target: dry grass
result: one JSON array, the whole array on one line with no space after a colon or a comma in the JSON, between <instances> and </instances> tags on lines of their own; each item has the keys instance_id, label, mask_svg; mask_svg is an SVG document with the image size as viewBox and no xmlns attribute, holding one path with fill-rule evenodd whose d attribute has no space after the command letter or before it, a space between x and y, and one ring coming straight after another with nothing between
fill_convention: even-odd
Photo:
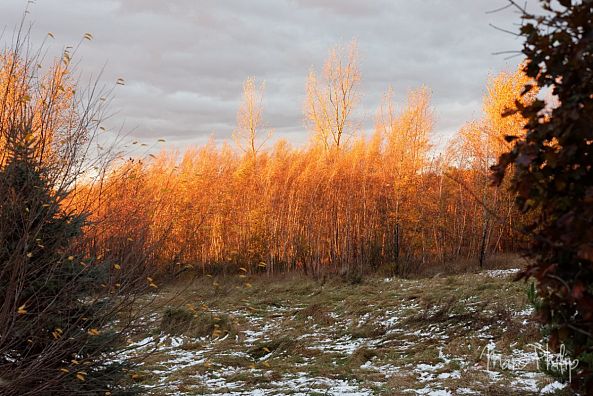
<instances>
[{"instance_id":1,"label":"dry grass","mask_svg":"<svg viewBox=\"0 0 593 396\"><path fill-rule=\"evenodd\" d=\"M200 337L223 337L227 335L233 336L238 334L236 326L228 315L220 314L216 314L209 312L198 312L194 309L178 308L167 308L165 311L161 320L160 329L163 333L174 336L178 336L182 335L195 338Z\"/></svg>"},{"instance_id":2,"label":"dry grass","mask_svg":"<svg viewBox=\"0 0 593 396\"><path fill-rule=\"evenodd\" d=\"M460 389L470 389L479 394L532 394L534 390L519 382L532 378L532 387L540 388L553 380L531 367L518 373L500 369L495 379L485 369L485 359L479 355L490 341L504 354L529 350L529 344L540 340L537 328L530 320L524 282L512 282L510 277L490 277L483 274L465 275L412 280L367 278L361 284L351 285L338 280L321 284L309 278L297 276L246 279L237 277L198 280L189 285L180 284L163 292L159 299L169 299L170 306L191 304L200 313L196 315L190 309L182 314L186 328L193 329L173 339L181 345L164 347L145 368L156 373L144 379L153 394L181 393L186 394L248 394L256 389L266 390L267 394L324 394L351 393L387 395L412 394L417 391L446 389L455 394ZM225 317L230 326L221 337L211 337L214 322L206 320L204 325L194 327L197 320ZM565 389L556 394L569 394Z\"/></svg>"}]
</instances>

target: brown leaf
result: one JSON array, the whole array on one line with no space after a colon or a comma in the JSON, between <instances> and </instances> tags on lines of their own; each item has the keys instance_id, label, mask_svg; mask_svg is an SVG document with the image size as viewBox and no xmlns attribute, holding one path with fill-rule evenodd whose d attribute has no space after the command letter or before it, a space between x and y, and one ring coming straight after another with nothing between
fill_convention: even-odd
<instances>
[{"instance_id":1,"label":"brown leaf","mask_svg":"<svg viewBox=\"0 0 593 396\"><path fill-rule=\"evenodd\" d=\"M589 244L584 244L580 246L578 251L577 254L579 258L585 260L593 262L593 245Z\"/></svg>"},{"instance_id":2,"label":"brown leaf","mask_svg":"<svg viewBox=\"0 0 593 396\"><path fill-rule=\"evenodd\" d=\"M582 282L575 282L577 283L573 286L572 293L572 297L575 299L581 299L586 289L586 288Z\"/></svg>"}]
</instances>

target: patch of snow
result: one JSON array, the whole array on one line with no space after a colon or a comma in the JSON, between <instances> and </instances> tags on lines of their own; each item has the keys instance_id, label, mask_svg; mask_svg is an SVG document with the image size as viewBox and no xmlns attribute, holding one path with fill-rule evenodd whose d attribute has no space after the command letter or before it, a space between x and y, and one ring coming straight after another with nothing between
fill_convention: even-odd
<instances>
[{"instance_id":1,"label":"patch of snow","mask_svg":"<svg viewBox=\"0 0 593 396\"><path fill-rule=\"evenodd\" d=\"M383 316L383 317L380 322L381 324L385 326L389 329L393 327L398 323L401 321L401 317L399 315L398 317L399 311L386 311Z\"/></svg>"},{"instance_id":2,"label":"patch of snow","mask_svg":"<svg viewBox=\"0 0 593 396\"><path fill-rule=\"evenodd\" d=\"M538 389L537 381L534 377L530 376L528 377L529 378L521 377L517 379L512 382L512 386L519 389L533 392L537 392L539 388Z\"/></svg>"},{"instance_id":3,"label":"patch of snow","mask_svg":"<svg viewBox=\"0 0 593 396\"><path fill-rule=\"evenodd\" d=\"M461 373L457 370L450 372L446 372L442 373L437 376L438 379L457 379L461 378Z\"/></svg>"},{"instance_id":4,"label":"patch of snow","mask_svg":"<svg viewBox=\"0 0 593 396\"><path fill-rule=\"evenodd\" d=\"M183 339L180 337L171 337L171 346L172 348L176 348L182 345L183 343Z\"/></svg>"},{"instance_id":5,"label":"patch of snow","mask_svg":"<svg viewBox=\"0 0 593 396\"><path fill-rule=\"evenodd\" d=\"M540 394L549 394L554 393L559 390L564 389L567 385L561 383L557 381L554 382L549 384L545 386L541 389Z\"/></svg>"},{"instance_id":6,"label":"patch of snow","mask_svg":"<svg viewBox=\"0 0 593 396\"><path fill-rule=\"evenodd\" d=\"M281 381L275 381L271 382L272 386L279 389L289 389L296 391L295 395L306 395L310 394L312 390L319 389L326 389L325 394L335 396L343 395L362 396L370 396L374 393L370 390L362 389L354 384L344 380L338 379L332 379L324 377L309 377L307 373L303 372L299 372L296 376L290 377Z\"/></svg>"},{"instance_id":7,"label":"patch of snow","mask_svg":"<svg viewBox=\"0 0 593 396\"><path fill-rule=\"evenodd\" d=\"M512 275L516 275L520 270L521 269L508 269L504 270L487 270L480 273L483 274L489 277L496 278L503 278L508 277Z\"/></svg>"},{"instance_id":8,"label":"patch of snow","mask_svg":"<svg viewBox=\"0 0 593 396\"><path fill-rule=\"evenodd\" d=\"M525 317L533 315L533 314L535 311L534 307L532 306L527 306L527 307L520 311L514 313L514 316L517 317Z\"/></svg>"},{"instance_id":9,"label":"patch of snow","mask_svg":"<svg viewBox=\"0 0 593 396\"><path fill-rule=\"evenodd\" d=\"M492 381L499 381L502 377L502 376L499 372L488 370L486 370L486 372Z\"/></svg>"},{"instance_id":10,"label":"patch of snow","mask_svg":"<svg viewBox=\"0 0 593 396\"><path fill-rule=\"evenodd\" d=\"M481 393L479 392L469 388L465 388L465 387L463 388L458 388L456 389L456 393L459 395L478 395Z\"/></svg>"},{"instance_id":11,"label":"patch of snow","mask_svg":"<svg viewBox=\"0 0 593 396\"><path fill-rule=\"evenodd\" d=\"M364 345L371 346L378 344L381 340L374 340L366 341L362 339L353 339L350 335L346 335L336 339L327 338L318 340L316 345L311 346L310 348L319 350L323 351L336 352L349 355L353 353L364 344Z\"/></svg>"}]
</instances>

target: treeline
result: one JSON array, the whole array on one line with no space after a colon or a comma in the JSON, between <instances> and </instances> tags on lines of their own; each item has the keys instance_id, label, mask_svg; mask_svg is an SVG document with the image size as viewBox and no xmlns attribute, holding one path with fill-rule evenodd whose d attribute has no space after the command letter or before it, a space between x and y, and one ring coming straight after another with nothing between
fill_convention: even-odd
<instances>
[{"instance_id":1,"label":"treeline","mask_svg":"<svg viewBox=\"0 0 593 396\"><path fill-rule=\"evenodd\" d=\"M516 251L523 244L519 232L521 217L514 206L514 196L505 189L490 187L489 168L507 148L504 135L521 135L525 121L517 114L503 117L505 110L514 108L517 99L525 103L533 100L536 93L520 96L527 79L521 71L499 74L488 81L481 119L466 123L441 154L435 154L430 143L434 117L428 88L410 91L404 106L396 106L389 88L377 113L375 130L364 136L353 117L361 77L356 64L356 48L353 43L347 51L333 50L320 75L309 74L305 116L312 132L309 145L296 149L282 139L267 150L264 146L271 133L262 126L263 87L250 78L244 84L244 101L238 112L235 145L209 143L181 154L167 151L143 160L130 160L113 170L106 180L89 191L82 188L86 208L91 210L92 226L87 230L85 243L92 255L142 256L166 273L176 273L191 268L203 272L274 272L298 270L315 275L326 273L358 274L380 268L401 275L436 270L445 271L459 265L479 267L493 254Z\"/></svg>"}]
</instances>

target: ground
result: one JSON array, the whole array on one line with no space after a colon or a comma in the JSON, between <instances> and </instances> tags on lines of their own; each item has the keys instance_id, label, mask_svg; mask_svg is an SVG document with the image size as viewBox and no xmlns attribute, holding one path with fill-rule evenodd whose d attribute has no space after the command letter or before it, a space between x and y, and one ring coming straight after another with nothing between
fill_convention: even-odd
<instances>
[{"instance_id":1,"label":"ground","mask_svg":"<svg viewBox=\"0 0 593 396\"><path fill-rule=\"evenodd\" d=\"M480 273L412 280L369 276L356 286L337 280L325 283L294 275L278 278L237 276L223 279L205 278L163 289L157 297L163 309L146 317L146 334L136 334L122 353L122 359L143 356L145 362L133 377L153 395L166 395L495 395L570 394L567 387L539 369L534 344L543 341L532 318L533 311L527 299L528 282L513 282L514 270L494 270Z\"/></svg>"}]
</instances>

